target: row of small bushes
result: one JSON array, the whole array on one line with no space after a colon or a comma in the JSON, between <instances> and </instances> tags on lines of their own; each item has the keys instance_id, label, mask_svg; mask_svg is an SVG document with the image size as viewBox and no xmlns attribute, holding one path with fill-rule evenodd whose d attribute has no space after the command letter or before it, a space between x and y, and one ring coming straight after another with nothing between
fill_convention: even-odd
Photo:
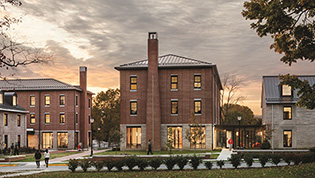
<instances>
[{"instance_id":1,"label":"row of small bushes","mask_svg":"<svg viewBox=\"0 0 315 178\"><path fill-rule=\"evenodd\" d=\"M19 150L20 153L35 153L36 151L37 150L33 147L29 147L23 146L25 147L20 147ZM0 154L7 155L11 154L10 153L10 148L3 148L5 149L0 149Z\"/></svg>"},{"instance_id":2,"label":"row of small bushes","mask_svg":"<svg viewBox=\"0 0 315 178\"><path fill-rule=\"evenodd\" d=\"M241 163L243 159L245 163L246 163L248 167L251 167L254 161L253 158L258 158L259 161L262 167L264 167L268 161L276 165L278 165L282 160L286 162L289 166L293 161L294 165L298 165L301 163L308 163L315 162L315 154L311 152L308 152L304 153L277 153L271 154L273 153L269 153L249 154L251 153L243 154L233 154L229 160L233 166L233 167L237 168Z\"/></svg>"},{"instance_id":3,"label":"row of small bushes","mask_svg":"<svg viewBox=\"0 0 315 178\"><path fill-rule=\"evenodd\" d=\"M98 171L99 171L105 167L107 167L108 171L111 171L115 167L117 171L121 171L123 166L127 166L130 171L134 169L137 166L141 171L145 169L147 167L151 165L152 169L156 170L163 164L165 164L168 170L173 170L174 166L177 165L181 171L189 162L195 171L202 162L201 158L195 155L195 156L190 157L182 156L172 156L165 158L155 158L149 159L139 158L135 156L129 156L122 159L113 160L97 161L91 161L88 159L77 160L75 159L70 159L69 163L68 164L68 168L73 172L75 171L78 166L80 166L83 170L85 173L92 165ZM212 168L212 164L211 162L211 166Z\"/></svg>"}]
</instances>

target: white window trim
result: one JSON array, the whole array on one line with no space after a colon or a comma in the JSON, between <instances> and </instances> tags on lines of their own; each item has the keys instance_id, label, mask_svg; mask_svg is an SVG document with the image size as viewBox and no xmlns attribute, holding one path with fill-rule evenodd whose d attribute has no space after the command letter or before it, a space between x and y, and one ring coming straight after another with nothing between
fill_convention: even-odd
<instances>
[{"instance_id":1,"label":"white window trim","mask_svg":"<svg viewBox=\"0 0 315 178\"><path fill-rule=\"evenodd\" d=\"M131 90L130 87L129 87L130 91L131 92L137 92L138 86L138 79L137 75L130 75L129 78L129 86L132 84L131 83L130 78L132 77L136 77L137 79L137 89L135 90Z\"/></svg>"},{"instance_id":2,"label":"white window trim","mask_svg":"<svg viewBox=\"0 0 315 178\"><path fill-rule=\"evenodd\" d=\"M30 101L32 96L35 97L35 105L31 105L31 103L30 103L30 107L35 107L36 104L36 96L34 94L30 95ZM30 102L31 102L31 101Z\"/></svg>"},{"instance_id":3,"label":"white window trim","mask_svg":"<svg viewBox=\"0 0 315 178\"><path fill-rule=\"evenodd\" d=\"M66 102L66 95L64 94L60 94L59 97L59 103L60 107L65 107L65 105L60 105L60 97L63 96L65 97L65 101L63 102Z\"/></svg>"},{"instance_id":4,"label":"white window trim","mask_svg":"<svg viewBox=\"0 0 315 178\"><path fill-rule=\"evenodd\" d=\"M129 106L131 102L137 102L137 114L133 115L130 114L131 117L133 117L137 116L138 112L138 104L137 99L132 99L134 100L130 100L129 104ZM131 111L131 108L130 109ZM129 110L129 112L130 112L130 111Z\"/></svg>"},{"instance_id":5,"label":"white window trim","mask_svg":"<svg viewBox=\"0 0 315 178\"><path fill-rule=\"evenodd\" d=\"M45 107L50 107L51 101L50 95L49 94L45 94L44 99ZM46 96L49 96L49 105L46 105Z\"/></svg>"},{"instance_id":6,"label":"white window trim","mask_svg":"<svg viewBox=\"0 0 315 178\"><path fill-rule=\"evenodd\" d=\"M201 109L202 107L202 100L200 99L194 99L194 103L196 101L200 101L201 103ZM199 116L203 115L201 114L195 114L194 112L194 115ZM195 105L193 106L195 107ZM195 110L195 108L193 109Z\"/></svg>"},{"instance_id":7,"label":"white window trim","mask_svg":"<svg viewBox=\"0 0 315 178\"><path fill-rule=\"evenodd\" d=\"M66 116L65 112L60 112L59 115L58 119L59 117L59 124L61 125L65 125L66 121ZM60 115L63 114L64 116L64 118L65 122L63 123L60 122Z\"/></svg>"}]
</instances>

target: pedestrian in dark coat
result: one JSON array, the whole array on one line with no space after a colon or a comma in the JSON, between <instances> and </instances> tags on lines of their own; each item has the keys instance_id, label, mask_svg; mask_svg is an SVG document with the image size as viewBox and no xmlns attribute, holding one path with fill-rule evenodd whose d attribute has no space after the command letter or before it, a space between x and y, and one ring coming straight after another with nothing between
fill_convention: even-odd
<instances>
[{"instance_id":1,"label":"pedestrian in dark coat","mask_svg":"<svg viewBox=\"0 0 315 178\"><path fill-rule=\"evenodd\" d=\"M37 169L38 168L40 167L40 160L42 156L39 150L37 150L34 156L36 160Z\"/></svg>"},{"instance_id":2,"label":"pedestrian in dark coat","mask_svg":"<svg viewBox=\"0 0 315 178\"><path fill-rule=\"evenodd\" d=\"M147 155L149 155L151 153L153 156L152 147L151 139L149 139L148 146L148 150Z\"/></svg>"}]
</instances>

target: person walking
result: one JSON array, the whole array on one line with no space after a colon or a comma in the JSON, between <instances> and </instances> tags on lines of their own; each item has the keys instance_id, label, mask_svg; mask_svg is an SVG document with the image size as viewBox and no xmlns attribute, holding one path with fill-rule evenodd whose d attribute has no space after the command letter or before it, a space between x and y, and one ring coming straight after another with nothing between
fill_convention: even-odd
<instances>
[{"instance_id":1,"label":"person walking","mask_svg":"<svg viewBox=\"0 0 315 178\"><path fill-rule=\"evenodd\" d=\"M40 160L42 155L41 154L39 150L37 150L34 156L36 161L37 168L41 167L40 166Z\"/></svg>"},{"instance_id":2,"label":"person walking","mask_svg":"<svg viewBox=\"0 0 315 178\"><path fill-rule=\"evenodd\" d=\"M14 147L14 143L12 143L10 147L10 156L14 155L13 154Z\"/></svg>"},{"instance_id":3,"label":"person walking","mask_svg":"<svg viewBox=\"0 0 315 178\"><path fill-rule=\"evenodd\" d=\"M46 167L48 167L48 165L50 154L48 151L48 149L46 149L44 154L45 162Z\"/></svg>"},{"instance_id":4,"label":"person walking","mask_svg":"<svg viewBox=\"0 0 315 178\"><path fill-rule=\"evenodd\" d=\"M148 146L148 150L147 155L149 155L151 153L153 156L152 147L151 139L149 139Z\"/></svg>"},{"instance_id":5,"label":"person walking","mask_svg":"<svg viewBox=\"0 0 315 178\"><path fill-rule=\"evenodd\" d=\"M231 137L228 141L229 147L229 151L233 150L232 149L233 143L233 141Z\"/></svg>"}]
</instances>

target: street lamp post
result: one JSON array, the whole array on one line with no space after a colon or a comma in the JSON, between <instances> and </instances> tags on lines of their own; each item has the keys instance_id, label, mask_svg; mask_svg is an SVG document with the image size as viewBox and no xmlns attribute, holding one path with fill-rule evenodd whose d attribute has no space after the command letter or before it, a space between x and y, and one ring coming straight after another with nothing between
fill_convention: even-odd
<instances>
[{"instance_id":1,"label":"street lamp post","mask_svg":"<svg viewBox=\"0 0 315 178\"><path fill-rule=\"evenodd\" d=\"M240 141L241 136L240 129L240 122L242 118L243 117L239 116L237 118L239 122L239 148L241 148Z\"/></svg>"},{"instance_id":2,"label":"street lamp post","mask_svg":"<svg viewBox=\"0 0 315 178\"><path fill-rule=\"evenodd\" d=\"M90 155L92 158L93 154L93 126L94 120L91 116L90 120L91 126L91 155Z\"/></svg>"}]
</instances>

